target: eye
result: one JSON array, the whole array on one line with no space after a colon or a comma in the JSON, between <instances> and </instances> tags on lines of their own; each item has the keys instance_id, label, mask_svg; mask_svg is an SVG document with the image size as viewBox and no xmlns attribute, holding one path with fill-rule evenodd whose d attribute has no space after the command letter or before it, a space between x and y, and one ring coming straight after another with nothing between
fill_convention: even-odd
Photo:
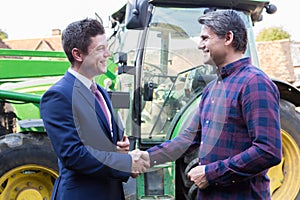
<instances>
[{"instance_id":1,"label":"eye","mask_svg":"<svg viewBox=\"0 0 300 200\"><path fill-rule=\"evenodd\" d=\"M103 51L107 48L103 45L97 47L97 51Z\"/></svg>"},{"instance_id":2,"label":"eye","mask_svg":"<svg viewBox=\"0 0 300 200\"><path fill-rule=\"evenodd\" d=\"M207 36L201 36L201 41L204 42L202 41L206 41L210 38Z\"/></svg>"}]
</instances>

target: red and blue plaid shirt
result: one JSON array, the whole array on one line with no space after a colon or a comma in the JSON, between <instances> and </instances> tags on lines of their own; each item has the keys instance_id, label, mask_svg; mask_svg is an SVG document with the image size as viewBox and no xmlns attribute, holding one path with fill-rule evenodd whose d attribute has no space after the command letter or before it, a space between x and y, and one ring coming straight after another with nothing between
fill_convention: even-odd
<instances>
[{"instance_id":1,"label":"red and blue plaid shirt","mask_svg":"<svg viewBox=\"0 0 300 200\"><path fill-rule=\"evenodd\" d=\"M279 104L279 92L275 84L269 79L267 75L258 68L251 64L250 58L244 58L223 67L218 78L207 85L203 92L198 109L193 118L191 123L187 129L172 140L163 143L148 150L152 164L157 164L168 161L174 160L184 153L191 145L196 143L200 145L199 154L199 164L206 165L205 174L210 186L203 190L198 189L198 199L228 199L232 200L249 199L270 199L269 184L269 179L266 174L268 169L281 161L282 152L280 127ZM201 143L197 140L201 134Z\"/></svg>"}]
</instances>

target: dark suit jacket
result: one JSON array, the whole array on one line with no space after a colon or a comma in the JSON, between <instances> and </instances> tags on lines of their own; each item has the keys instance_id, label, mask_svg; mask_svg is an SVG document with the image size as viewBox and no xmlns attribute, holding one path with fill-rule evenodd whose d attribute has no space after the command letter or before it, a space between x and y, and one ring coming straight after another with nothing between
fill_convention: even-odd
<instances>
[{"instance_id":1,"label":"dark suit jacket","mask_svg":"<svg viewBox=\"0 0 300 200\"><path fill-rule=\"evenodd\" d=\"M59 171L59 176L55 183L52 195L52 199L61 200L111 200L124 199L122 183L128 180L132 163L130 155L116 152L116 143L120 136L120 129L112 118L113 133L114 137L111 136L107 122L103 113L93 94L81 82L67 71L63 78L51 87L43 96L41 102L41 115L44 125L53 147L58 157ZM98 86L106 101L110 102L107 92L102 87ZM113 111L111 103L108 105L113 117Z\"/></svg>"}]
</instances>

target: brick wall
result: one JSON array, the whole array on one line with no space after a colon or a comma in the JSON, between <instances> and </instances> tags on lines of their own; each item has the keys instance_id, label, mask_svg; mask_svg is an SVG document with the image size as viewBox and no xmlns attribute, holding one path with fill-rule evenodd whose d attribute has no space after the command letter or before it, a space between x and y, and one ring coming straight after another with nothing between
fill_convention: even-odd
<instances>
[{"instance_id":1,"label":"brick wall","mask_svg":"<svg viewBox=\"0 0 300 200\"><path fill-rule=\"evenodd\" d=\"M292 83L294 82L296 77L295 76L294 69L291 52L291 44L290 40L277 40L279 41L261 42L257 42L257 48L260 64L260 68L262 69L271 77L282 80Z\"/></svg>"}]
</instances>

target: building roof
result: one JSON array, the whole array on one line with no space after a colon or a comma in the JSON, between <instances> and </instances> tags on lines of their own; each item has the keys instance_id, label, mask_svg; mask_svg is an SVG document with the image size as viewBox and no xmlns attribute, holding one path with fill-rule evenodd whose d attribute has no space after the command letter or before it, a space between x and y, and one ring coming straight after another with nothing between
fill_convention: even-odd
<instances>
[{"instance_id":1,"label":"building roof","mask_svg":"<svg viewBox=\"0 0 300 200\"><path fill-rule=\"evenodd\" d=\"M62 45L61 42L61 36L60 31L57 31L57 29L53 29L52 32L52 36L46 37L26 39L4 39L3 41L6 45L7 46L12 49L31 50L37 50L56 51L63 51Z\"/></svg>"}]
</instances>

